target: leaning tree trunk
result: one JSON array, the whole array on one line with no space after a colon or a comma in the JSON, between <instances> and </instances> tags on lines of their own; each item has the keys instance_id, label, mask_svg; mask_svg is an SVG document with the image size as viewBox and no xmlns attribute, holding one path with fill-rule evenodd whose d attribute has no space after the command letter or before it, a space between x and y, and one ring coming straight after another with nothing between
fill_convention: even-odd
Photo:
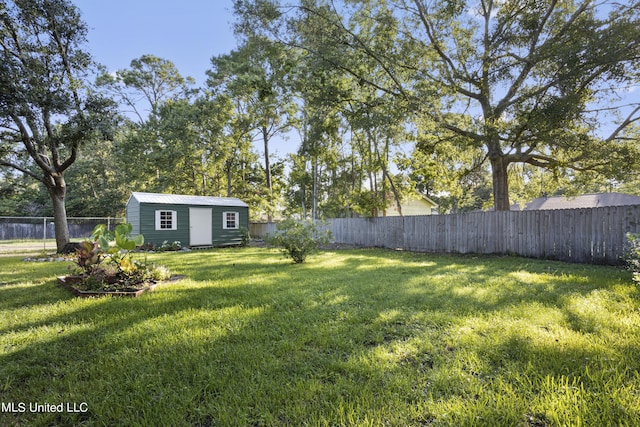
<instances>
[{"instance_id":1,"label":"leaning tree trunk","mask_svg":"<svg viewBox=\"0 0 640 427\"><path fill-rule=\"evenodd\" d=\"M508 163L503 155L490 158L492 171L492 180L494 203L494 209L497 211L510 211L508 176Z\"/></svg>"},{"instance_id":2,"label":"leaning tree trunk","mask_svg":"<svg viewBox=\"0 0 640 427\"><path fill-rule=\"evenodd\" d=\"M52 177L47 184L47 188L52 201L54 216L54 225L56 242L57 252L62 252L65 247L70 241L65 202L66 190L66 183L63 175L59 174L58 176Z\"/></svg>"}]
</instances>

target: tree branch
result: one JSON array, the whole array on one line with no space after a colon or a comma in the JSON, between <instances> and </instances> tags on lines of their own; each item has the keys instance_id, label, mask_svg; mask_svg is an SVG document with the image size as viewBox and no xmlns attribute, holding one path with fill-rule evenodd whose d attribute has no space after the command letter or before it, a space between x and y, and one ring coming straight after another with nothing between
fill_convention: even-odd
<instances>
[{"instance_id":1,"label":"tree branch","mask_svg":"<svg viewBox=\"0 0 640 427\"><path fill-rule=\"evenodd\" d=\"M29 176L44 184L46 184L44 179L36 174L32 172L27 169L8 161L0 160L0 166L3 166L12 168L17 170L24 174Z\"/></svg>"},{"instance_id":2,"label":"tree branch","mask_svg":"<svg viewBox=\"0 0 640 427\"><path fill-rule=\"evenodd\" d=\"M608 142L618 138L618 135L632 123L640 120L640 115L635 117L633 116L640 111L640 105L638 105L616 129L604 140Z\"/></svg>"},{"instance_id":3,"label":"tree branch","mask_svg":"<svg viewBox=\"0 0 640 427\"><path fill-rule=\"evenodd\" d=\"M10 115L16 125L19 129L21 138L20 139L29 154L43 171L49 174L55 173L55 171L42 155L38 151L32 142L33 140L28 130L22 121L18 116L11 112Z\"/></svg>"}]
</instances>

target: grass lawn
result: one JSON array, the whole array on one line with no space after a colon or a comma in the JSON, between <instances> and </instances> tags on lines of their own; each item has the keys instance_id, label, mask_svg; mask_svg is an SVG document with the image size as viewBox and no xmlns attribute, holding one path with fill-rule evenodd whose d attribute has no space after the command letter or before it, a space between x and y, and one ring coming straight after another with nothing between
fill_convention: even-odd
<instances>
[{"instance_id":1,"label":"grass lawn","mask_svg":"<svg viewBox=\"0 0 640 427\"><path fill-rule=\"evenodd\" d=\"M0 240L0 256L10 255L14 255L16 256L24 254L36 255L41 254L55 252L56 248L56 244L55 239L47 239L46 241L34 239L16 239L12 240Z\"/></svg>"},{"instance_id":2,"label":"grass lawn","mask_svg":"<svg viewBox=\"0 0 640 427\"><path fill-rule=\"evenodd\" d=\"M511 257L459 257L376 250L327 251L312 255L304 265L294 265L273 249L241 248L149 255L150 259L189 277L134 299L103 298L81 299L55 284L54 275L65 274L67 263L25 263L18 257L0 257L0 425L285 426L579 426L640 425L640 292L627 272L614 268L576 265ZM49 411L30 412L35 404L48 405Z\"/></svg>"}]
</instances>

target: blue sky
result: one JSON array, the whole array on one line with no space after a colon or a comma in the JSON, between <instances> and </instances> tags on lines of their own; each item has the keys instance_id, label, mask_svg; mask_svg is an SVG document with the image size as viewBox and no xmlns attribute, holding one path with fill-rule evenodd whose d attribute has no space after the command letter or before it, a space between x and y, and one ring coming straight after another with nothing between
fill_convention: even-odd
<instances>
[{"instance_id":1,"label":"blue sky","mask_svg":"<svg viewBox=\"0 0 640 427\"><path fill-rule=\"evenodd\" d=\"M132 59L138 58L145 54L152 54L158 57L172 61L184 77L190 76L196 79L198 88L204 86L206 79L206 72L211 66L210 59L215 56L227 53L238 46L232 27L234 21L232 0L91 0L71 0L80 10L82 18L89 28L88 41L88 48L94 59L111 71L128 68ZM272 156L279 157L296 149L297 142L276 138L272 143ZM257 151L262 152L260 144L256 144Z\"/></svg>"},{"instance_id":2,"label":"blue sky","mask_svg":"<svg viewBox=\"0 0 640 427\"><path fill-rule=\"evenodd\" d=\"M111 71L127 68L131 60L146 54L151 54L172 61L183 76L190 76L196 79L198 85L203 85L206 78L205 71L210 68L210 57L227 53L236 47L236 40L231 26L234 21L232 11L232 0L111 0L107 1L93 0L71 0L80 9L82 18L89 28L88 46L95 60L104 65Z\"/></svg>"}]
</instances>

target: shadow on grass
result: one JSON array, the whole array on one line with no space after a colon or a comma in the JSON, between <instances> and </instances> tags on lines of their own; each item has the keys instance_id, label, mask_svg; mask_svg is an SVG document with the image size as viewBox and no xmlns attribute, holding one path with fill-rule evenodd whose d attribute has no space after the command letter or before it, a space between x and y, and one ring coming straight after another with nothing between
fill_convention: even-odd
<instances>
[{"instance_id":1,"label":"shadow on grass","mask_svg":"<svg viewBox=\"0 0 640 427\"><path fill-rule=\"evenodd\" d=\"M469 409L521 423L528 416L551 423L554 415L543 412L545 378L583 378L586 367L602 368L620 362L635 343L617 353L592 344L575 326L571 331L572 300L616 285L620 272L610 270L509 258L482 258L422 255L381 251L322 252L302 265L293 265L272 251L249 249L156 257L158 261L191 278L135 299L77 300L53 291L68 305L64 311L13 325L2 333L12 334L16 350L8 346L0 359L0 377L7 378L2 396L14 401L87 401L91 411L86 414L1 414L22 422L57 423L94 422L186 425L209 424L233 425L296 425L304 422L338 424L384 418L406 425L443 418L444 407L459 399L469 399L465 407L449 409L463 426ZM498 397L505 399L504 384L525 387L525 371L533 378L514 409L500 406ZM0 287L1 309L20 307L32 293L17 288L6 294ZM593 389L604 394L603 383L595 383ZM632 383L633 377L619 379L623 385ZM51 283L34 288L44 291Z\"/></svg>"}]
</instances>

